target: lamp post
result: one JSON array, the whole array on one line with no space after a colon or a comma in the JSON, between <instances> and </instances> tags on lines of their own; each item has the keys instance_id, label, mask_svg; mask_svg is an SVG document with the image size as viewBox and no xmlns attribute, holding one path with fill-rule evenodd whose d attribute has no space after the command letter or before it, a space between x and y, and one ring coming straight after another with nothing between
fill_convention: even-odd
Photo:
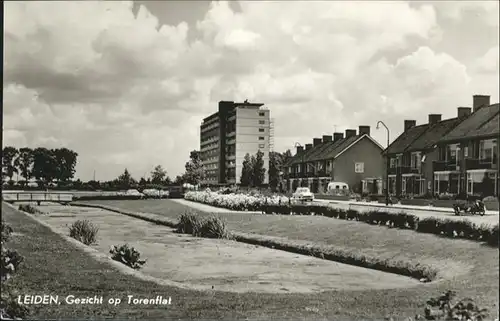
<instances>
[{"instance_id":1,"label":"lamp post","mask_svg":"<svg viewBox=\"0 0 500 321\"><path fill-rule=\"evenodd\" d=\"M299 166L301 167L298 167L302 169L302 165L304 162L304 150L303 150L302 150L301 163ZM295 141L294 147L302 147L302 149L304 148L303 147L300 143L296 142ZM302 186L302 179L300 181Z\"/></svg>"},{"instance_id":2,"label":"lamp post","mask_svg":"<svg viewBox=\"0 0 500 321\"><path fill-rule=\"evenodd\" d=\"M390 163L389 156L386 148L386 186L385 190L386 206L388 206L389 202L389 175ZM387 148L389 147L390 133L389 129L383 121L378 121L377 124L376 129L380 129L380 124L382 124L385 128L387 132Z\"/></svg>"}]
</instances>

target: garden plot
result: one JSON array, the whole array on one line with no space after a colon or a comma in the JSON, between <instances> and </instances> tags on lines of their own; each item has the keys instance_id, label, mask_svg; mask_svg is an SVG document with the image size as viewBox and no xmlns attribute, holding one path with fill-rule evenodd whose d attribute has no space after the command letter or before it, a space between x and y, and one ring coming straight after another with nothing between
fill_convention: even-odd
<instances>
[{"instance_id":1,"label":"garden plot","mask_svg":"<svg viewBox=\"0 0 500 321\"><path fill-rule=\"evenodd\" d=\"M136 248L147 261L141 271L154 277L183 283L198 289L212 289L231 292L265 292L269 293L308 292L319 292L331 290L358 290L404 288L416 286L420 284L417 280L393 274L338 263L311 257L231 241L200 238L174 233L172 228L157 225L123 215L99 209L50 205L42 207L44 211L50 214L36 216L54 227L61 233L68 234L68 227L78 219L87 219L99 227L98 243L92 247L107 254L112 245L120 245L126 243Z\"/></svg>"}]
</instances>

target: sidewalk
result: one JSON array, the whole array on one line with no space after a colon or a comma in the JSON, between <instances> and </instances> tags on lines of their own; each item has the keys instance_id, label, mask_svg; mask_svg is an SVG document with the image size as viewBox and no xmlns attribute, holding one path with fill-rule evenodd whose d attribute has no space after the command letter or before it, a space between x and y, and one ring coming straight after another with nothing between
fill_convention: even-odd
<instances>
[{"instance_id":1,"label":"sidewalk","mask_svg":"<svg viewBox=\"0 0 500 321\"><path fill-rule=\"evenodd\" d=\"M357 206L377 207L384 208L398 209L402 210L407 209L417 211L431 212L454 213L453 208L448 208L428 206L404 205L398 204L386 206L387 205L376 202L358 202L348 201L334 200L336 201L328 200L323 200L317 199L316 201L324 203L335 204L345 204ZM486 210L486 215L499 215L499 211Z\"/></svg>"}]
</instances>

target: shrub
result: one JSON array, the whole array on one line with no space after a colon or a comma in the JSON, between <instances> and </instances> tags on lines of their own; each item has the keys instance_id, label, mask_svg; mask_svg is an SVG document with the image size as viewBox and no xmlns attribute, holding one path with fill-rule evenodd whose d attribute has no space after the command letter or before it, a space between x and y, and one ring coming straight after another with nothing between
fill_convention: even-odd
<instances>
[{"instance_id":1,"label":"shrub","mask_svg":"<svg viewBox=\"0 0 500 321\"><path fill-rule=\"evenodd\" d=\"M146 260L140 260L140 254L135 248L129 247L128 243L120 246L113 246L110 250L111 258L116 261L120 262L136 270L141 268L146 262Z\"/></svg>"},{"instance_id":2,"label":"shrub","mask_svg":"<svg viewBox=\"0 0 500 321\"><path fill-rule=\"evenodd\" d=\"M35 207L29 204L20 204L18 208L21 212L22 211L32 214L43 214L45 213L41 211Z\"/></svg>"},{"instance_id":3,"label":"shrub","mask_svg":"<svg viewBox=\"0 0 500 321\"><path fill-rule=\"evenodd\" d=\"M202 220L201 224L200 235L201 237L212 238L223 239L227 239L231 238L227 228L225 222L222 218L215 216L211 216L206 219Z\"/></svg>"},{"instance_id":4,"label":"shrub","mask_svg":"<svg viewBox=\"0 0 500 321\"><path fill-rule=\"evenodd\" d=\"M450 290L439 296L428 300L424 312L426 320L464 320L477 321L484 320L488 317L489 313L487 309L481 309L476 305L472 299L467 298L455 303L453 302L456 296L455 292Z\"/></svg>"},{"instance_id":5,"label":"shrub","mask_svg":"<svg viewBox=\"0 0 500 321\"><path fill-rule=\"evenodd\" d=\"M186 212L179 217L179 221L176 228L176 232L181 233L194 235L192 236L201 236L202 219L195 213L191 212Z\"/></svg>"},{"instance_id":6,"label":"shrub","mask_svg":"<svg viewBox=\"0 0 500 321\"><path fill-rule=\"evenodd\" d=\"M13 231L11 227L7 224L6 224L4 220L1 220L1 243L2 245L8 241Z\"/></svg>"},{"instance_id":7,"label":"shrub","mask_svg":"<svg viewBox=\"0 0 500 321\"><path fill-rule=\"evenodd\" d=\"M17 294L13 292L8 282L19 268L24 258L17 252L6 248L5 244L9 239L13 231L11 227L9 226L2 220L1 225L1 253L0 262L1 288L2 288L0 300L0 319L4 320L9 319L16 319L23 318L30 313L27 307L20 304L16 301Z\"/></svg>"},{"instance_id":8,"label":"shrub","mask_svg":"<svg viewBox=\"0 0 500 321\"><path fill-rule=\"evenodd\" d=\"M69 228L70 231L69 236L87 245L91 245L91 244L95 243L98 231L98 228L93 224L87 220L78 220L72 224Z\"/></svg>"}]
</instances>

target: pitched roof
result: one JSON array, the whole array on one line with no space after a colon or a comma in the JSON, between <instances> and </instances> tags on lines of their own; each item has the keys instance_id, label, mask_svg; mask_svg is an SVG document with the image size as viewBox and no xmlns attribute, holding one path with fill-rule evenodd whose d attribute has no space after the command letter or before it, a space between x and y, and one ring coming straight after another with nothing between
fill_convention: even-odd
<instances>
[{"instance_id":1,"label":"pitched roof","mask_svg":"<svg viewBox=\"0 0 500 321\"><path fill-rule=\"evenodd\" d=\"M441 121L433 125L427 127L424 133L417 137L410 145L406 147L405 151L418 151L427 149L431 148L441 140L443 136L449 132L463 120L457 117Z\"/></svg>"},{"instance_id":2,"label":"pitched roof","mask_svg":"<svg viewBox=\"0 0 500 321\"><path fill-rule=\"evenodd\" d=\"M394 154L403 153L407 147L408 147L418 138L429 128L428 124L416 126L409 129L404 132L398 137L384 150L383 154Z\"/></svg>"},{"instance_id":3,"label":"pitched roof","mask_svg":"<svg viewBox=\"0 0 500 321\"><path fill-rule=\"evenodd\" d=\"M332 159L334 158L348 147L357 140L364 135L355 135L357 136L353 136L340 140L338 145L332 146L334 147L326 151L320 155L322 160L323 159Z\"/></svg>"},{"instance_id":4,"label":"pitched roof","mask_svg":"<svg viewBox=\"0 0 500 321\"><path fill-rule=\"evenodd\" d=\"M364 137L366 137L375 143L382 151L383 147L379 144L372 138L369 135L363 134L362 135L358 135L341 139L334 142L324 142L314 147L308 151L304 151L303 153L297 154L290 159L284 166L289 166L303 162L310 162L323 160L336 158L339 155L352 146Z\"/></svg>"},{"instance_id":5,"label":"pitched roof","mask_svg":"<svg viewBox=\"0 0 500 321\"><path fill-rule=\"evenodd\" d=\"M500 111L499 103L485 107L482 107L473 113L442 138L439 142L448 142L477 137L498 135L500 133L498 125L498 115Z\"/></svg>"}]
</instances>

